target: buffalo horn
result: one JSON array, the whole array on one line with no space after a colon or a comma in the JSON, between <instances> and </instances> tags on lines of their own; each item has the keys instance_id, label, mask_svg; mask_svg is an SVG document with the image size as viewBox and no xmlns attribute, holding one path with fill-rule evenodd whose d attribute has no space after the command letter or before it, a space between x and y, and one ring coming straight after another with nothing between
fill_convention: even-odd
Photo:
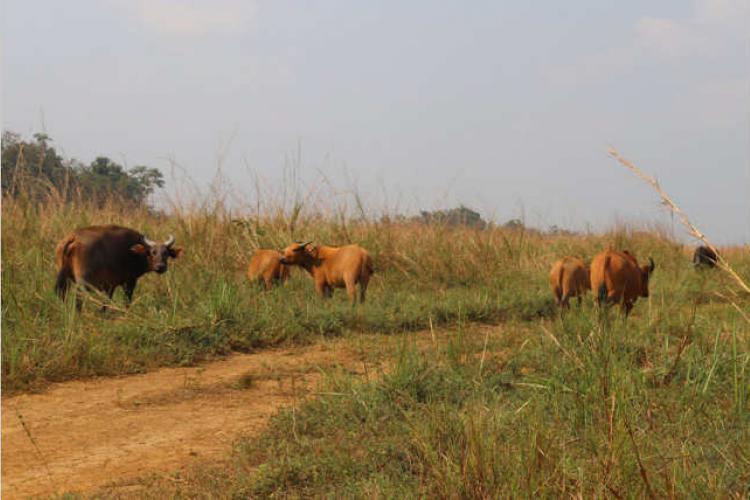
<instances>
[{"instance_id":1,"label":"buffalo horn","mask_svg":"<svg viewBox=\"0 0 750 500\"><path fill-rule=\"evenodd\" d=\"M166 247L169 248L175 243L175 237L172 235L170 235L166 241L165 244Z\"/></svg>"},{"instance_id":2,"label":"buffalo horn","mask_svg":"<svg viewBox=\"0 0 750 500\"><path fill-rule=\"evenodd\" d=\"M655 268L655 264L654 260L650 257L649 256L650 272L652 272Z\"/></svg>"},{"instance_id":3,"label":"buffalo horn","mask_svg":"<svg viewBox=\"0 0 750 500\"><path fill-rule=\"evenodd\" d=\"M147 238L148 237L144 235L143 238L144 243L149 246L152 247L156 245L157 243L154 241Z\"/></svg>"}]
</instances>

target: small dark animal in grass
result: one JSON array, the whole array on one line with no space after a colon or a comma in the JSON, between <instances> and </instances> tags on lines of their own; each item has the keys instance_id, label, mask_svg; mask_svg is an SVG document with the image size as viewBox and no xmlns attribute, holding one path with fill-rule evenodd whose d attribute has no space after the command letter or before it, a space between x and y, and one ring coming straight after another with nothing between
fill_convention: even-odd
<instances>
[{"instance_id":1,"label":"small dark animal in grass","mask_svg":"<svg viewBox=\"0 0 750 500\"><path fill-rule=\"evenodd\" d=\"M637 297L649 297L649 278L655 268L655 262L649 256L649 264L641 267L634 256L627 251L606 250L595 256L591 264L591 290L597 298L597 303L619 303L627 316L630 312Z\"/></svg>"},{"instance_id":2,"label":"small dark animal in grass","mask_svg":"<svg viewBox=\"0 0 750 500\"><path fill-rule=\"evenodd\" d=\"M693 263L695 267L700 268L706 267L710 268L714 268L716 266L718 259L717 255L710 247L706 246L698 246L695 250L693 256Z\"/></svg>"},{"instance_id":3,"label":"small dark animal in grass","mask_svg":"<svg viewBox=\"0 0 750 500\"><path fill-rule=\"evenodd\" d=\"M281 263L282 254L276 250L270 249L257 249L250 260L247 271L248 279L252 282L262 285L266 290L270 290L274 283L285 283L289 276L289 267Z\"/></svg>"},{"instance_id":4,"label":"small dark animal in grass","mask_svg":"<svg viewBox=\"0 0 750 500\"><path fill-rule=\"evenodd\" d=\"M367 288L370 278L374 271L372 261L366 250L356 244L339 247L321 246L313 246L309 243L294 243L286 248L280 261L284 265L298 265L312 275L317 293L324 297L331 297L334 288L346 288L349 299L353 306L356 302L356 286L359 284L360 302L364 303Z\"/></svg>"},{"instance_id":5,"label":"small dark animal in grass","mask_svg":"<svg viewBox=\"0 0 750 500\"><path fill-rule=\"evenodd\" d=\"M150 240L138 231L114 225L79 228L69 234L56 246L56 265L58 272L55 290L63 300L71 283L76 283L105 293L111 298L116 288L122 285L129 305L131 301L138 278L144 274L151 271L161 274L167 271L168 258L177 258L183 250L174 246L175 239L172 235L163 243ZM81 309L81 300L76 298L77 307Z\"/></svg>"},{"instance_id":6,"label":"small dark animal in grass","mask_svg":"<svg viewBox=\"0 0 750 500\"><path fill-rule=\"evenodd\" d=\"M590 274L589 269L580 258L572 257L565 257L555 262L549 275L550 285L558 306L568 308L570 297L576 297L580 307L582 297L590 288Z\"/></svg>"}]
</instances>

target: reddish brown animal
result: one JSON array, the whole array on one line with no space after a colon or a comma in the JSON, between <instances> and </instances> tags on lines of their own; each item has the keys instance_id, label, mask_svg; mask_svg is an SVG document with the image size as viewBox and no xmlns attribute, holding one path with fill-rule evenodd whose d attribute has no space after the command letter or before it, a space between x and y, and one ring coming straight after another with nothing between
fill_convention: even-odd
<instances>
[{"instance_id":1,"label":"reddish brown animal","mask_svg":"<svg viewBox=\"0 0 750 500\"><path fill-rule=\"evenodd\" d=\"M374 271L371 258L365 250L356 244L339 247L321 246L313 246L309 243L295 243L287 247L283 252L281 263L285 265L298 265L312 275L317 293L324 297L331 297L334 288L346 288L349 299L353 306L356 302L356 286L359 284L360 302L364 303L369 280Z\"/></svg>"},{"instance_id":2,"label":"reddish brown animal","mask_svg":"<svg viewBox=\"0 0 750 500\"><path fill-rule=\"evenodd\" d=\"M161 274L167 271L169 258L177 258L183 250L174 246L175 239L172 235L163 243L152 241L136 230L114 225L79 228L67 235L56 247L56 264L58 272L55 290L63 300L71 283L76 283L91 289L98 290L105 293L111 298L116 288L122 285L129 305L131 301L138 278L144 274L151 271ZM77 308L81 308L80 296L76 300Z\"/></svg>"},{"instance_id":3,"label":"reddish brown animal","mask_svg":"<svg viewBox=\"0 0 750 500\"><path fill-rule=\"evenodd\" d=\"M627 251L621 251L607 250L595 256L591 265L591 289L597 298L598 303L619 303L627 316L630 312L637 297L649 297L649 279L655 268L655 262L649 256L649 264L641 267L634 256Z\"/></svg>"},{"instance_id":4,"label":"reddish brown animal","mask_svg":"<svg viewBox=\"0 0 750 500\"><path fill-rule=\"evenodd\" d=\"M580 258L572 257L564 257L554 263L549 276L550 285L558 306L568 308L570 297L576 297L580 306L583 295L590 289L590 274L589 269Z\"/></svg>"},{"instance_id":5,"label":"reddish brown animal","mask_svg":"<svg viewBox=\"0 0 750 500\"><path fill-rule=\"evenodd\" d=\"M285 283L289 275L289 267L281 263L282 254L276 250L270 249L257 249L250 260L247 271L248 279L252 282L258 283L267 290L271 289L274 283Z\"/></svg>"}]
</instances>

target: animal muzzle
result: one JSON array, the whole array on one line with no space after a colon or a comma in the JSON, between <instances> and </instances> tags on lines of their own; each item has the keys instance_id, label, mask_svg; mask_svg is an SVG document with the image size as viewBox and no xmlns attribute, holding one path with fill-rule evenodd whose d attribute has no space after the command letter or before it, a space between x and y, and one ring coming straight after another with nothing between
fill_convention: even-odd
<instances>
[{"instance_id":1,"label":"animal muzzle","mask_svg":"<svg viewBox=\"0 0 750 500\"><path fill-rule=\"evenodd\" d=\"M167 271L167 265L165 264L159 264L154 267L154 271L159 274L162 274Z\"/></svg>"},{"instance_id":2,"label":"animal muzzle","mask_svg":"<svg viewBox=\"0 0 750 500\"><path fill-rule=\"evenodd\" d=\"M288 261L283 257L281 257L279 261L281 264L286 265L288 264Z\"/></svg>"}]
</instances>

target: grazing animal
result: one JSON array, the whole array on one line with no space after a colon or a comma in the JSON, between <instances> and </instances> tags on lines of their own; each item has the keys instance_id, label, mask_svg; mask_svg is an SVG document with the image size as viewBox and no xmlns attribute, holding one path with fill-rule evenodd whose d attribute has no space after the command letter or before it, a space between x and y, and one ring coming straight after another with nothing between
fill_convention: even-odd
<instances>
[{"instance_id":1,"label":"grazing animal","mask_svg":"<svg viewBox=\"0 0 750 500\"><path fill-rule=\"evenodd\" d=\"M282 254L276 250L270 249L257 249L251 258L247 270L247 276L251 282L256 282L263 286L266 290L270 290L275 282L285 283L289 276L289 267L281 263Z\"/></svg>"},{"instance_id":2,"label":"grazing animal","mask_svg":"<svg viewBox=\"0 0 750 500\"><path fill-rule=\"evenodd\" d=\"M285 265L298 265L312 275L317 293L324 297L331 297L334 288L346 288L349 299L353 306L356 302L356 287L359 283L360 302L364 303L367 288L370 278L374 271L372 261L366 250L356 244L339 247L321 246L313 246L309 243L295 243L285 248L280 262Z\"/></svg>"},{"instance_id":3,"label":"grazing animal","mask_svg":"<svg viewBox=\"0 0 750 500\"><path fill-rule=\"evenodd\" d=\"M698 246L695 250L693 256L693 263L695 267L700 268L705 267L712 268L716 266L718 258L716 253L708 246Z\"/></svg>"},{"instance_id":4,"label":"grazing animal","mask_svg":"<svg viewBox=\"0 0 750 500\"><path fill-rule=\"evenodd\" d=\"M572 297L577 297L578 304L581 304L582 296L590 289L590 272L588 268L581 259L574 257L565 257L555 262L552 268L549 276L551 289L556 300L557 305L561 307L569 307L569 299Z\"/></svg>"},{"instance_id":5,"label":"grazing animal","mask_svg":"<svg viewBox=\"0 0 750 500\"><path fill-rule=\"evenodd\" d=\"M88 227L76 229L61 240L56 249L56 265L58 273L55 288L58 295L64 299L70 284L75 283L104 292L111 298L118 285L123 287L129 306L139 276L151 271L161 274L167 271L169 258L177 258L182 252L182 248L174 247L175 238L171 236L163 243L152 241L136 230L114 225ZM76 298L77 309L81 308L80 296Z\"/></svg>"},{"instance_id":6,"label":"grazing animal","mask_svg":"<svg viewBox=\"0 0 750 500\"><path fill-rule=\"evenodd\" d=\"M627 316L630 312L637 297L649 297L649 279L655 268L654 260L649 257L649 265L639 266L635 257L627 251L606 250L595 256L591 264L591 290L597 298L597 302L619 303Z\"/></svg>"}]
</instances>

